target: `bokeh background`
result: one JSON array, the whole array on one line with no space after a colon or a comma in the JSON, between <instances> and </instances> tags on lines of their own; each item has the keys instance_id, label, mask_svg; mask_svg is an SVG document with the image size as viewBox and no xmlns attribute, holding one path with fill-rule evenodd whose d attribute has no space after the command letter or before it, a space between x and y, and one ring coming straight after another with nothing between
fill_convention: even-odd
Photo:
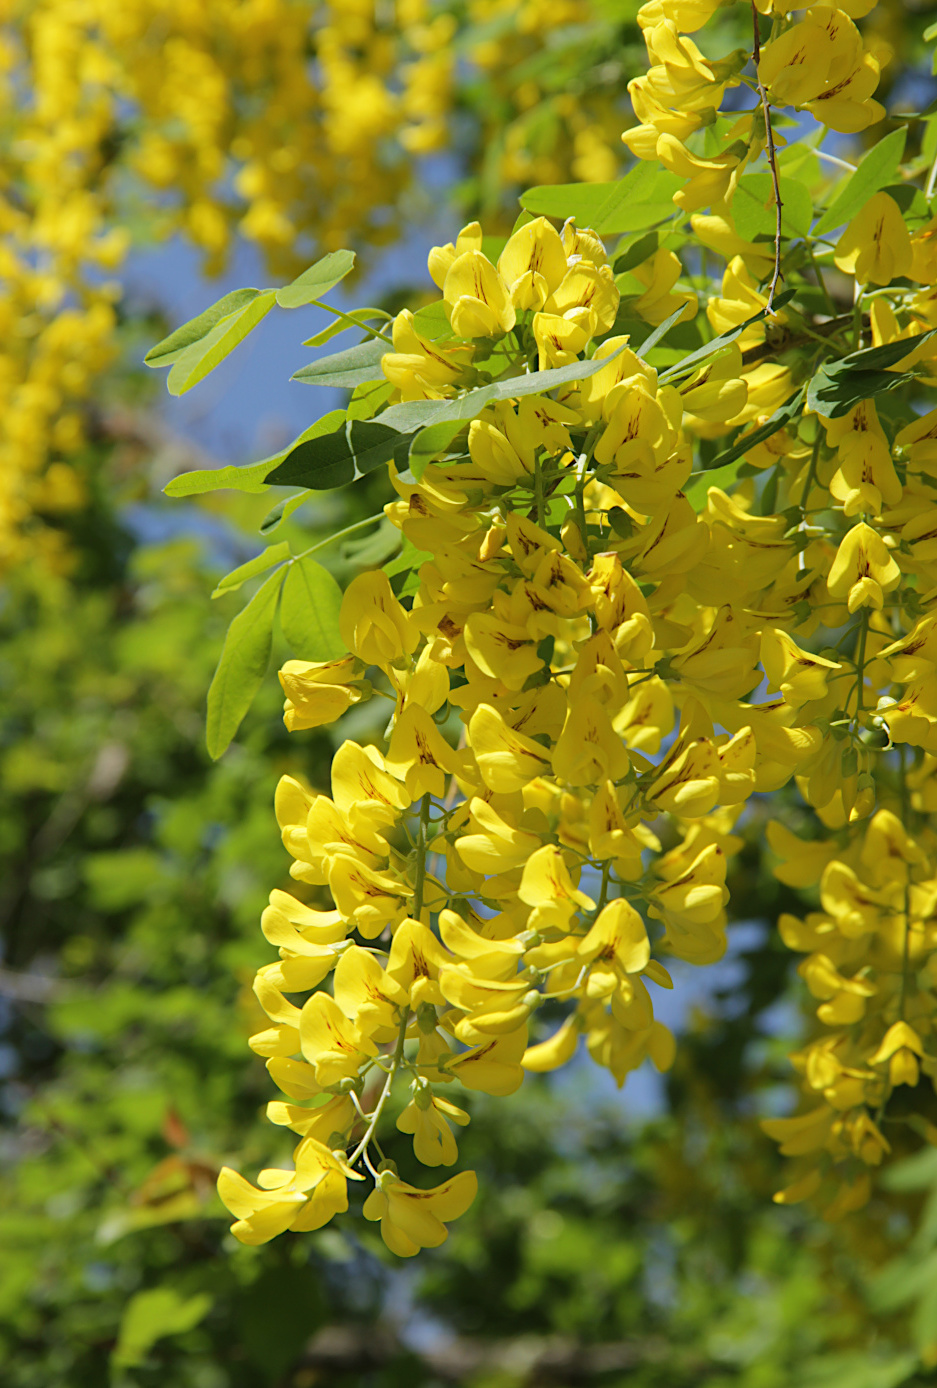
<instances>
[{"instance_id":1,"label":"bokeh background","mask_svg":"<svg viewBox=\"0 0 937 1388\"><path fill-rule=\"evenodd\" d=\"M733 865L729 956L708 970L679 970L664 1020L680 1034L678 1063L666 1078L639 1071L621 1092L585 1062L556 1077L531 1077L509 1104L474 1101L462 1155L478 1171L482 1194L442 1248L398 1264L363 1220L254 1249L233 1242L213 1182L223 1161L247 1169L276 1160L280 1137L262 1118L270 1079L244 1040L259 1025L249 981L269 953L256 925L268 891L289 881L272 811L273 786L287 769L324 784L332 748L328 730L286 737L274 669L234 746L214 765L204 750L204 696L239 594L208 600L218 576L259 551L268 498L225 494L173 503L160 490L176 472L272 454L335 402L288 377L316 354L301 341L324 327L315 309L270 316L246 345L185 401L170 401L140 363L149 344L232 287L282 283L327 249L354 248L360 267L330 301L395 310L428 295L425 253L477 214L491 232L511 228L520 190L535 184L613 180L625 167L619 132L631 119L625 86L645 57L630 0L0 0L0 1378L5 1388L291 1388L465 1384L480 1388L589 1384L650 1388L893 1388L937 1382L937 1150L896 1163L870 1207L840 1226L771 1202L779 1160L757 1123L796 1104L788 1056L807 1032L799 977L772 929L777 913L803 904L773 876L762 844L769 807L756 797L740 826L747 845ZM884 1L866 21L896 53L888 108L926 111L935 89L922 36L936 9ZM282 532L308 544L380 507L387 485L374 475L297 513ZM383 530L324 552L339 582L387 557L393 540Z\"/></svg>"}]
</instances>

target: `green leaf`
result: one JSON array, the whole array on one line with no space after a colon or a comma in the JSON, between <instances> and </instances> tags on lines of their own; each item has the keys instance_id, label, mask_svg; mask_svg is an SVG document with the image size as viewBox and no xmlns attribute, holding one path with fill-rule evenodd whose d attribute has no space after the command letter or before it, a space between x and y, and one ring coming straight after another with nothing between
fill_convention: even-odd
<instances>
[{"instance_id":1,"label":"green leaf","mask_svg":"<svg viewBox=\"0 0 937 1388\"><path fill-rule=\"evenodd\" d=\"M710 467L692 476L683 491L695 506L699 498L712 486L722 487L736 480L738 468L731 469L742 460L749 449L766 440L797 415L801 410L806 388L801 388L790 400L780 406L765 423L752 432L743 432L730 447L716 457Z\"/></svg>"},{"instance_id":2,"label":"green leaf","mask_svg":"<svg viewBox=\"0 0 937 1388\"><path fill-rule=\"evenodd\" d=\"M404 540L399 529L385 516L381 516L378 525L371 534L359 538L355 537L345 540L340 546L341 560L361 568L374 568L382 566L398 553Z\"/></svg>"},{"instance_id":3,"label":"green leaf","mask_svg":"<svg viewBox=\"0 0 937 1388\"><path fill-rule=\"evenodd\" d=\"M223 319L227 318L259 296L261 291L255 288L244 288L230 292L198 316L182 325L148 351L144 359L145 364L153 368L169 366L194 344L200 341Z\"/></svg>"},{"instance_id":4,"label":"green leaf","mask_svg":"<svg viewBox=\"0 0 937 1388\"><path fill-rule=\"evenodd\" d=\"M400 440L400 432L385 425L382 417L377 421L352 420L326 434L298 443L268 477L270 483L276 485L294 485L317 490L326 490L346 485L391 459Z\"/></svg>"},{"instance_id":5,"label":"green leaf","mask_svg":"<svg viewBox=\"0 0 937 1388\"><path fill-rule=\"evenodd\" d=\"M366 307L344 313L320 332L303 342L303 346L320 346L354 327L361 329L365 328L375 319L391 320L383 310Z\"/></svg>"},{"instance_id":6,"label":"green leaf","mask_svg":"<svg viewBox=\"0 0 937 1388\"><path fill-rule=\"evenodd\" d=\"M288 285L276 291L276 301L280 307L290 309L306 305L325 295L350 273L355 263L355 252L343 249L328 253Z\"/></svg>"},{"instance_id":7,"label":"green leaf","mask_svg":"<svg viewBox=\"0 0 937 1388\"><path fill-rule=\"evenodd\" d=\"M635 240L615 259L613 268L616 275L624 274L643 263L657 251L660 243L660 232L656 230L646 233Z\"/></svg>"},{"instance_id":8,"label":"green leaf","mask_svg":"<svg viewBox=\"0 0 937 1388\"><path fill-rule=\"evenodd\" d=\"M687 374L705 361L715 352L730 344L749 327L768 317L768 309L762 309L750 318L724 333L719 335L689 354L661 375L661 382L668 382L680 376ZM775 310L782 307L793 298L796 291L787 290L775 296L774 305Z\"/></svg>"},{"instance_id":9,"label":"green leaf","mask_svg":"<svg viewBox=\"0 0 937 1388\"><path fill-rule=\"evenodd\" d=\"M450 323L445 300L438 299L419 309L414 313L413 326L419 334L431 340L452 336Z\"/></svg>"},{"instance_id":10,"label":"green leaf","mask_svg":"<svg viewBox=\"0 0 937 1388\"><path fill-rule=\"evenodd\" d=\"M310 557L296 559L290 566L284 583L279 613L280 627L287 642L298 658L323 662L343 655L347 652L340 635L338 621L342 598L342 591L333 576L320 564Z\"/></svg>"},{"instance_id":11,"label":"green leaf","mask_svg":"<svg viewBox=\"0 0 937 1388\"><path fill-rule=\"evenodd\" d=\"M305 489L280 500L265 516L259 528L259 533L264 536L273 532L309 498L310 494L309 490Z\"/></svg>"},{"instance_id":12,"label":"green leaf","mask_svg":"<svg viewBox=\"0 0 937 1388\"><path fill-rule=\"evenodd\" d=\"M176 497L195 495L222 489L232 489L249 493L260 493L265 490L267 473L274 464L270 459L246 466L227 466L215 469L201 469L182 474L170 480L163 490L167 496Z\"/></svg>"},{"instance_id":13,"label":"green leaf","mask_svg":"<svg viewBox=\"0 0 937 1388\"><path fill-rule=\"evenodd\" d=\"M248 580L290 557L290 545L286 540L268 548L258 555L238 567L223 577L210 595L214 599L226 593L236 591Z\"/></svg>"},{"instance_id":14,"label":"green leaf","mask_svg":"<svg viewBox=\"0 0 937 1388\"><path fill-rule=\"evenodd\" d=\"M776 227L776 217L773 201L773 185L770 173L758 173L745 176L740 180L732 205L732 214L738 234L748 241L759 235L766 235L773 239ZM782 233L790 237L804 237L809 233L813 212L813 202L809 189L795 178L782 176L779 180L782 206Z\"/></svg>"},{"instance_id":15,"label":"green leaf","mask_svg":"<svg viewBox=\"0 0 937 1388\"><path fill-rule=\"evenodd\" d=\"M841 417L862 400L873 399L876 394L893 390L914 379L913 374L907 372L897 373L883 369L894 365L912 352L914 348L933 337L937 329L933 330L878 347L855 352L840 360L823 363L808 386L806 399L808 407L827 418Z\"/></svg>"},{"instance_id":16,"label":"green leaf","mask_svg":"<svg viewBox=\"0 0 937 1388\"><path fill-rule=\"evenodd\" d=\"M660 342L671 328L680 320L686 310L686 305L681 303L668 318L654 328L636 351L636 355L643 358Z\"/></svg>"},{"instance_id":17,"label":"green leaf","mask_svg":"<svg viewBox=\"0 0 937 1388\"><path fill-rule=\"evenodd\" d=\"M273 622L281 589L287 570L283 565L272 573L230 625L219 662L208 692L206 741L210 756L216 761L228 747L264 678L270 654Z\"/></svg>"},{"instance_id":18,"label":"green leaf","mask_svg":"<svg viewBox=\"0 0 937 1388\"><path fill-rule=\"evenodd\" d=\"M830 206L813 227L812 236L820 236L848 222L875 193L894 181L904 153L907 131L903 126L886 136L868 151Z\"/></svg>"},{"instance_id":19,"label":"green leaf","mask_svg":"<svg viewBox=\"0 0 937 1388\"><path fill-rule=\"evenodd\" d=\"M454 438L463 427L463 422L443 422L431 425L417 433L410 444L408 458L410 469L416 479L420 481L427 466L436 456L445 452Z\"/></svg>"},{"instance_id":20,"label":"green leaf","mask_svg":"<svg viewBox=\"0 0 937 1388\"><path fill-rule=\"evenodd\" d=\"M233 313L221 318L209 332L191 345L177 358L171 368L167 383L168 393L178 396L187 392L213 371L268 313L276 301L276 292L271 289L261 292Z\"/></svg>"},{"instance_id":21,"label":"green leaf","mask_svg":"<svg viewBox=\"0 0 937 1388\"><path fill-rule=\"evenodd\" d=\"M381 358L390 349L387 343L372 339L357 346L319 359L295 373L291 379L315 385L353 389L363 383L382 379L380 364Z\"/></svg>"},{"instance_id":22,"label":"green leaf","mask_svg":"<svg viewBox=\"0 0 937 1388\"><path fill-rule=\"evenodd\" d=\"M149 1350L156 1341L167 1336L186 1333L202 1321L212 1305L212 1297L207 1293L197 1293L187 1299L171 1288L163 1287L139 1292L130 1299L122 1317L117 1342L112 1355L112 1364L123 1369L143 1364Z\"/></svg>"},{"instance_id":23,"label":"green leaf","mask_svg":"<svg viewBox=\"0 0 937 1388\"><path fill-rule=\"evenodd\" d=\"M388 399L393 390L392 384L385 379L363 383L355 388L347 408L347 418L352 419L371 419Z\"/></svg>"},{"instance_id":24,"label":"green leaf","mask_svg":"<svg viewBox=\"0 0 937 1388\"><path fill-rule=\"evenodd\" d=\"M680 177L642 161L620 180L611 183L548 185L534 187L521 194L520 203L528 212L560 219L574 217L580 226L589 226L601 234L621 233L650 227L676 215L672 195L682 184Z\"/></svg>"},{"instance_id":25,"label":"green leaf","mask_svg":"<svg viewBox=\"0 0 937 1388\"><path fill-rule=\"evenodd\" d=\"M380 423L406 433L445 422L466 422L476 417L491 402L516 399L545 392L554 388L590 377L614 359L615 355L603 359L578 361L565 366L505 379L475 389L460 397L450 400L404 402L393 406L379 416Z\"/></svg>"},{"instance_id":26,"label":"green leaf","mask_svg":"<svg viewBox=\"0 0 937 1388\"><path fill-rule=\"evenodd\" d=\"M304 441L333 431L345 419L344 411L335 409L318 420L289 445L278 453L256 463L240 467L231 466L215 469L202 469L183 474L171 480L164 489L166 495L173 497L201 494L221 489L232 489L252 493L262 493L266 488L268 475Z\"/></svg>"},{"instance_id":27,"label":"green leaf","mask_svg":"<svg viewBox=\"0 0 937 1388\"><path fill-rule=\"evenodd\" d=\"M423 562L432 557L431 553L419 550L411 540L405 538L399 554L389 562L383 565L384 571L389 578L408 573L412 570L418 569Z\"/></svg>"}]
</instances>

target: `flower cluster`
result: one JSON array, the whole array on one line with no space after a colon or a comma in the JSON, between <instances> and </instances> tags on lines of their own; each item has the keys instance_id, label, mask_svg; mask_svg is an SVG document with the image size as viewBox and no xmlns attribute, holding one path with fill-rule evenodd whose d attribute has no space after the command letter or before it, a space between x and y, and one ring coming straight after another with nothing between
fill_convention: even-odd
<instances>
[{"instance_id":1,"label":"flower cluster","mask_svg":"<svg viewBox=\"0 0 937 1388\"><path fill-rule=\"evenodd\" d=\"M720 291L700 301L671 242L613 264L595 231L527 217L491 259L477 222L428 257L440 303L396 316L382 361L381 418L399 434L386 513L417 560L403 588L381 571L360 573L342 598L340 660L287 662L281 673L289 729L322 727L373 696L393 706L382 746L344 741L333 759L329 795L285 776L275 806L299 895L274 892L261 927L281 957L260 969L254 991L271 1024L251 1041L285 1096L268 1115L298 1135L294 1170L263 1171L256 1188L226 1168L218 1185L244 1242L319 1226L347 1204L347 1180L374 1179L363 1209L398 1255L438 1244L475 1193L470 1171L429 1190L407 1184L381 1150L381 1125L394 1119L424 1166L455 1165L462 1089L508 1097L528 1073L554 1070L584 1049L621 1084L646 1059L667 1070L675 1041L654 1014L654 990L672 986L665 959L706 966L726 951L727 866L743 842L745 804L753 794L797 793L817 837L802 839L778 822L768 836L782 882L818 892L821 912L780 922L785 944L809 956L801 968L822 1028L794 1060L810 1100L807 1114L767 1124L789 1154L810 1159L780 1200L818 1196L830 1218L863 1203L891 1121L937 1138L912 1090L921 1072L937 1075L936 845L926 818L937 802L935 412L918 415L916 388L935 377L934 220L879 188L851 208L835 240L783 226L742 238L732 208L762 151L776 199L779 173L770 110L788 100L837 127L877 117L867 78L877 66L845 12L816 6L802 23L777 7L764 45L712 64L681 31L703 25L714 6L651 0L640 12L653 66L632 88L641 127L625 134L637 154L680 176L675 219L726 263ZM694 153L730 82L749 83L756 104L735 119L729 150ZM802 24L828 35L809 42L790 92L774 44L803 43ZM693 350L658 346L675 325L686 325ZM429 423L430 461L412 446Z\"/></svg>"}]
</instances>

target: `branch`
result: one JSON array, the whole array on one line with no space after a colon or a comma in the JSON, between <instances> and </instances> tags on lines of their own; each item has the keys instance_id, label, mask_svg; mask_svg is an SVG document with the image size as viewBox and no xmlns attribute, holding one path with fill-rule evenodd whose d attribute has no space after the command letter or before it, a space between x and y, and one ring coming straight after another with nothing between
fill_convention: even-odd
<instances>
[{"instance_id":1,"label":"branch","mask_svg":"<svg viewBox=\"0 0 937 1388\"><path fill-rule=\"evenodd\" d=\"M761 102L766 131L766 151L771 173L776 216L774 270L767 297L767 309L773 312L773 303L781 273L782 207L776 152L767 94L758 72L761 52L758 16L755 0L751 0L753 27L753 57L756 83Z\"/></svg>"}]
</instances>

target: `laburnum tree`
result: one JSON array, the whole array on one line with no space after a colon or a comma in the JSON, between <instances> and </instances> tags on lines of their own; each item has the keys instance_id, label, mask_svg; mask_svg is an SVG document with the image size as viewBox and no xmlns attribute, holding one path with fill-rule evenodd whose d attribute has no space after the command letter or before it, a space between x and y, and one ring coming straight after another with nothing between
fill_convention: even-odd
<instances>
[{"instance_id":1,"label":"laburnum tree","mask_svg":"<svg viewBox=\"0 0 937 1388\"><path fill-rule=\"evenodd\" d=\"M267 1114L298 1137L292 1168L262 1170L256 1184L226 1167L217 1186L243 1243L318 1229L348 1208L349 1188L365 1187L363 1212L401 1257L440 1244L477 1193L471 1170L418 1186L402 1179L380 1144L394 1124L432 1174L456 1166L466 1092L511 1098L528 1072L554 1071L584 1049L621 1084L645 1060L668 1070L676 1041L654 1014L655 990L670 988L669 957L706 968L726 952L726 873L756 804L765 812L773 871L805 904L776 924L816 1005L816 1019L791 1062L803 1088L799 1112L763 1123L792 1163L778 1202L813 1201L830 1220L861 1210L889 1153L937 1142L937 844L931 818L937 804L937 412L930 397L937 357L936 121L931 113L878 100L891 52L865 0L797 9L782 1L649 0L638 12L648 65L629 85L635 120L622 137L637 162L618 182L534 188L506 240L472 223L428 258L440 297L385 324L372 314L360 342L299 372L305 383L349 388L351 397L271 461L175 479L170 494L286 487L263 526L266 534L322 491L385 468L393 497L372 520L400 532L393 558L339 588L314 557L279 541L222 582L227 589L266 576L231 628L209 696L209 750L220 756L264 676L276 614L295 657L279 671L292 733L349 719L326 789L287 774L275 805L297 889L273 892L260 928L280 957L259 969L254 992L270 1024L250 1040L280 1091ZM269 309L316 303L351 268L351 255L336 251L281 290L241 290L179 329L149 353L178 394L198 383ZM354 740L359 705L382 699L389 722L379 744Z\"/></svg>"}]
</instances>

